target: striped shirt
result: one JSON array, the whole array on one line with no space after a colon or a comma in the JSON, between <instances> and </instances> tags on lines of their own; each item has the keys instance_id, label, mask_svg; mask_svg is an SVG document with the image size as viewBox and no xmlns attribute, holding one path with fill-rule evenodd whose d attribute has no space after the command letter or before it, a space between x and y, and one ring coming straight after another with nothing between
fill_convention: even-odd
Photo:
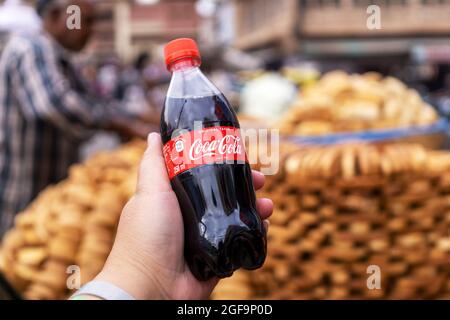
<instances>
[{"instance_id":1,"label":"striped shirt","mask_svg":"<svg viewBox=\"0 0 450 320\"><path fill-rule=\"evenodd\" d=\"M37 194L48 185L57 182L66 177L70 165L77 161L79 145L91 136L94 128L101 128L108 116L107 107L94 101L88 93L70 61L67 52L48 35L42 32L41 34L18 35L13 37L6 46L0 59L0 236L12 225L15 214L24 209Z\"/></svg>"}]
</instances>

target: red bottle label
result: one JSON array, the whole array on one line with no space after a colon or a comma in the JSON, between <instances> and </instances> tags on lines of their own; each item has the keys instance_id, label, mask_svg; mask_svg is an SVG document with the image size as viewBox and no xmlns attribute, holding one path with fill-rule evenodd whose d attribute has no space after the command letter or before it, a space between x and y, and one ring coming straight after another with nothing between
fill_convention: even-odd
<instances>
[{"instance_id":1,"label":"red bottle label","mask_svg":"<svg viewBox=\"0 0 450 320\"><path fill-rule=\"evenodd\" d=\"M185 171L202 165L216 163L243 163L247 162L247 158L244 145L238 128L227 126L212 127L205 128L184 133L172 139L165 144L163 148L163 153L168 173L170 179Z\"/></svg>"}]
</instances>

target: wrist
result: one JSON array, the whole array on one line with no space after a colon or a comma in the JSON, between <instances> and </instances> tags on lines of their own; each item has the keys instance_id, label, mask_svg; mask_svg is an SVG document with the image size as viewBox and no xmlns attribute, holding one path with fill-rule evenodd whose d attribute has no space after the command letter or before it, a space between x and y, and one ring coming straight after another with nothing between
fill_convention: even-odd
<instances>
[{"instance_id":1,"label":"wrist","mask_svg":"<svg viewBox=\"0 0 450 320\"><path fill-rule=\"evenodd\" d=\"M74 297L71 297L70 300L100 300L104 300L96 296L88 294L84 294L82 295L78 295Z\"/></svg>"},{"instance_id":2,"label":"wrist","mask_svg":"<svg viewBox=\"0 0 450 320\"><path fill-rule=\"evenodd\" d=\"M134 297L138 300L159 300L166 299L164 292L152 277L150 277L146 274L138 270L134 270L128 266L123 266L107 263L101 272L96 276L95 280L100 281L105 281L115 285Z\"/></svg>"}]
</instances>

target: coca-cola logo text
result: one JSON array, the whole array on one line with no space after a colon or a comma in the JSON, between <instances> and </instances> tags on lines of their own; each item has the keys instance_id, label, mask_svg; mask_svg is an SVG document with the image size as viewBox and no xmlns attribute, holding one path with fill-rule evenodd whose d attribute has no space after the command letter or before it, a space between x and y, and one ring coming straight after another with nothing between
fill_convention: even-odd
<instances>
[{"instance_id":1,"label":"coca-cola logo text","mask_svg":"<svg viewBox=\"0 0 450 320\"><path fill-rule=\"evenodd\" d=\"M222 155L231 154L229 155L237 154L241 154L242 152L241 138L237 136L231 135L226 135L219 140L207 141L203 141L200 139L196 139L191 146L189 153L190 160L194 161L205 157L209 157L213 156L217 154Z\"/></svg>"}]
</instances>

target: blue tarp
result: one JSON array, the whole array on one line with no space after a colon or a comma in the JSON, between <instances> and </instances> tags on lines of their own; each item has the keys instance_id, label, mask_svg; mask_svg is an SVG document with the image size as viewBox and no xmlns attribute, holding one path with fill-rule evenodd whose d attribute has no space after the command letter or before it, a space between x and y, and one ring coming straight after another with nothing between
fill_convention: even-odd
<instances>
[{"instance_id":1,"label":"blue tarp","mask_svg":"<svg viewBox=\"0 0 450 320\"><path fill-rule=\"evenodd\" d=\"M438 121L431 125L423 126L415 126L403 128L380 130L372 130L356 132L341 133L319 136L288 136L284 138L289 141L300 144L315 144L320 145L335 144L339 143L360 141L367 142L374 142L385 141L422 135L441 134L446 134L449 130L450 127L448 119L442 118L438 120Z\"/></svg>"}]
</instances>

